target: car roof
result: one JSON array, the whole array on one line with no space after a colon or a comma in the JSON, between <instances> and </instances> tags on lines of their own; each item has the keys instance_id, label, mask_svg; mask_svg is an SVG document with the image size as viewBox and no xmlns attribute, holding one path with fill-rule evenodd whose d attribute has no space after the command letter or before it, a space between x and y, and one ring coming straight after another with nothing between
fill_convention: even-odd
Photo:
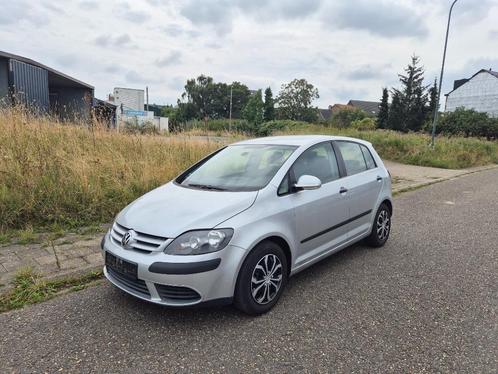
<instances>
[{"instance_id":1,"label":"car roof","mask_svg":"<svg viewBox=\"0 0 498 374\"><path fill-rule=\"evenodd\" d=\"M282 136L264 137L245 140L233 144L236 145L244 145L248 144L257 145L288 145L301 147L304 146L309 146L318 143L326 141L337 140L343 140L352 141L360 143L367 145L372 145L368 142L360 139L348 137L339 136L317 135L291 135L287 136Z\"/></svg>"}]
</instances>

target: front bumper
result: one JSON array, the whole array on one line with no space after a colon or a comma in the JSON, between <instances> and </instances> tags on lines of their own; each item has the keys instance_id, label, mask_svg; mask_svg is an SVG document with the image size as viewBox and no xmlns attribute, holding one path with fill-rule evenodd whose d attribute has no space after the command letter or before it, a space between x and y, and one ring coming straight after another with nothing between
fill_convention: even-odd
<instances>
[{"instance_id":1,"label":"front bumper","mask_svg":"<svg viewBox=\"0 0 498 374\"><path fill-rule=\"evenodd\" d=\"M237 246L229 245L221 251L203 255L189 256L179 256L167 255L162 252L143 253L125 249L111 241L107 233L102 242L102 253L105 259L105 251L117 257L137 264L137 280L131 281L112 270L104 267L104 274L109 281L122 290L138 298L158 304L170 306L192 306L200 304L209 304L216 300L229 301L233 296L238 272L244 257L245 251Z\"/></svg>"}]
</instances>

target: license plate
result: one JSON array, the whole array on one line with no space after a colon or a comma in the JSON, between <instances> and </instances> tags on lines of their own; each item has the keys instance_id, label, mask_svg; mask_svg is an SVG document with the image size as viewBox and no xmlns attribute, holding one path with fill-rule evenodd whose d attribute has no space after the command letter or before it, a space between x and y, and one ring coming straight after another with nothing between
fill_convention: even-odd
<instances>
[{"instance_id":1,"label":"license plate","mask_svg":"<svg viewBox=\"0 0 498 374\"><path fill-rule=\"evenodd\" d=\"M137 264L126 261L106 251L105 260L105 265L115 271L126 277L134 279L138 278L137 277Z\"/></svg>"}]
</instances>

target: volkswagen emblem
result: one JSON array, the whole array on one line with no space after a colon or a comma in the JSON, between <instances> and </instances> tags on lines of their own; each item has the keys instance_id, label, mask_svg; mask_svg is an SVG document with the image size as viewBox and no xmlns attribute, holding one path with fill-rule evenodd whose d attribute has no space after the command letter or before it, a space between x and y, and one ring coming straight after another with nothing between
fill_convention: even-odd
<instances>
[{"instance_id":1,"label":"volkswagen emblem","mask_svg":"<svg viewBox=\"0 0 498 374\"><path fill-rule=\"evenodd\" d=\"M131 249L135 243L136 241L136 232L133 230L128 230L123 236L121 240L121 242L122 246L126 249Z\"/></svg>"}]
</instances>

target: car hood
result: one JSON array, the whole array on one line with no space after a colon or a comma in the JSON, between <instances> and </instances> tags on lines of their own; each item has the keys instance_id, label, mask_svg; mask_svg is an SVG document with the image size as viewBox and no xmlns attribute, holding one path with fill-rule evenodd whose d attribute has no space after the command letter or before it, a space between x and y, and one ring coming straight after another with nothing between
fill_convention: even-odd
<instances>
[{"instance_id":1,"label":"car hood","mask_svg":"<svg viewBox=\"0 0 498 374\"><path fill-rule=\"evenodd\" d=\"M182 187L171 182L151 191L133 202L120 212L116 219L119 224L127 228L140 232L161 237L174 238L186 231L197 229L207 229L212 228L248 208L254 203L258 191L238 192L214 191L193 189Z\"/></svg>"}]
</instances>

